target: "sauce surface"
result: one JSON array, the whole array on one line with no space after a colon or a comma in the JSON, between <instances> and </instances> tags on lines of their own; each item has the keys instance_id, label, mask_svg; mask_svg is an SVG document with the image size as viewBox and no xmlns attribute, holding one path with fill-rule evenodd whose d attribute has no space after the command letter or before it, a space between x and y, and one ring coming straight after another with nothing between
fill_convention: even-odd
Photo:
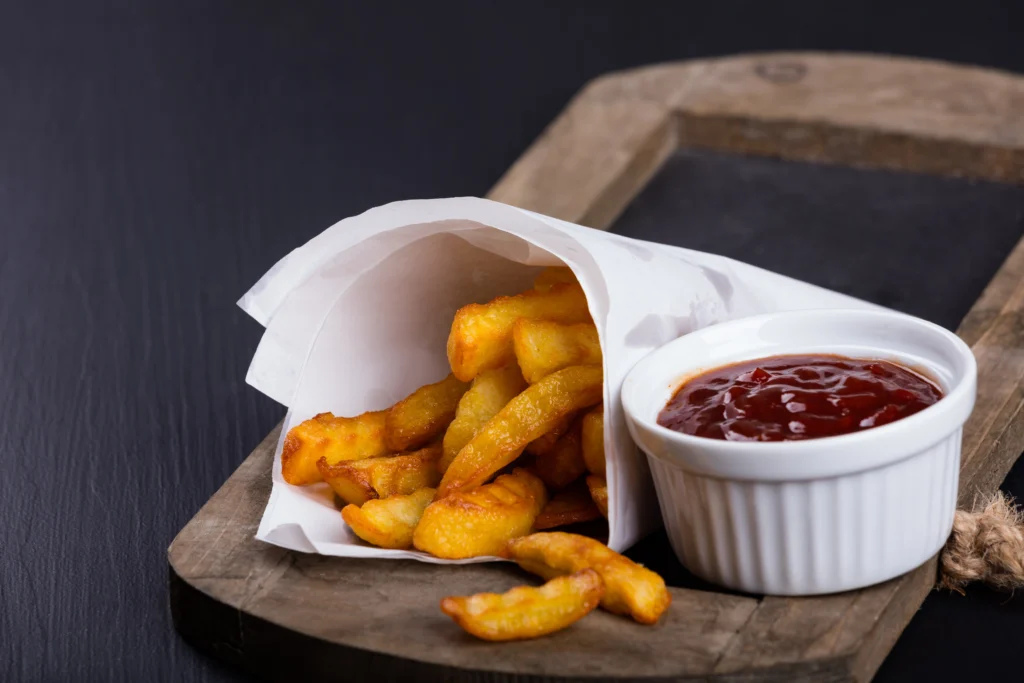
<instances>
[{"instance_id":1,"label":"sauce surface","mask_svg":"<svg viewBox=\"0 0 1024 683\"><path fill-rule=\"evenodd\" d=\"M802 440L847 434L887 424L916 413L938 401L943 394L935 384L915 372L889 361L846 358L841 356L818 354L777 356L747 361L715 369L691 378L680 387L658 416L659 425L687 434L729 441L781 441Z\"/></svg>"}]
</instances>

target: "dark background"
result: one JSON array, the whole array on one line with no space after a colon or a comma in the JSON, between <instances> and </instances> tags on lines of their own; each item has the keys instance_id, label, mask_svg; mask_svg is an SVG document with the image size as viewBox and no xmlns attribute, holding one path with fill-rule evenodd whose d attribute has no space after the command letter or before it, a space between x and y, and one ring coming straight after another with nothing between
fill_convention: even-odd
<instances>
[{"instance_id":1,"label":"dark background","mask_svg":"<svg viewBox=\"0 0 1024 683\"><path fill-rule=\"evenodd\" d=\"M653 62L767 49L828 49L902 53L1024 71L1024 4L1015 1L962 3L568 2L216 2L0 2L0 464L0 681L165 680L218 681L242 678L183 644L172 628L167 607L165 551L173 536L283 415L283 409L243 384L244 373L261 331L233 303L276 259L340 218L398 198L483 194L587 80L607 71ZM879 673L878 681L1020 678L1024 633L1024 600L973 588L966 597L935 593L928 599ZM697 160L701 191L684 190L708 220L731 215L745 258L783 271L802 262L808 280L863 274L858 258L808 250L803 259L763 251L760 238L807 216L844 217L842 177L817 201L803 182L773 190L755 165L711 157ZM927 315L951 327L991 274L994 250L1021 233L1020 195L1013 190L963 184L968 190L934 190L961 208L929 213L927 200L916 203L923 216L901 242L960 239L967 230L982 231L963 282L937 277L925 258L886 271L888 304L913 309L922 283L935 278ZM880 221L894 205L886 190L867 182L859 197ZM726 212L741 203L753 181L770 211ZM692 222L663 239L710 249ZM1024 493L1024 472L1016 473L1007 488ZM631 225L653 225L635 207Z\"/></svg>"}]
</instances>

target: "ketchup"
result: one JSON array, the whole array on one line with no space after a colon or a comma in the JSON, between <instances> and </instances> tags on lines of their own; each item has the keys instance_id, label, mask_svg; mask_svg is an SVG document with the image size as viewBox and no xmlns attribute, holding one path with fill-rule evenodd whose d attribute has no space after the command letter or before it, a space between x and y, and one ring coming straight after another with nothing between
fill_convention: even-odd
<instances>
[{"instance_id":1,"label":"ketchup","mask_svg":"<svg viewBox=\"0 0 1024 683\"><path fill-rule=\"evenodd\" d=\"M890 361L858 359L823 354L777 356L728 365L693 377L680 387L658 416L658 424L681 433L729 441L783 441L802 440L853 433L890 423L918 412L940 400L943 393L933 382L906 368Z\"/></svg>"}]
</instances>

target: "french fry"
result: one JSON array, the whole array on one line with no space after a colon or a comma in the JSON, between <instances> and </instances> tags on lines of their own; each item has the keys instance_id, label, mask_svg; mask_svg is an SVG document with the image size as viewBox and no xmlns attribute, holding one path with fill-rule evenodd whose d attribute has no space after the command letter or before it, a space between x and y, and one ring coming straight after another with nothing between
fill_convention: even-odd
<instances>
[{"instance_id":1,"label":"french fry","mask_svg":"<svg viewBox=\"0 0 1024 683\"><path fill-rule=\"evenodd\" d=\"M528 443L524 450L531 455L542 456L550 452L558 441L568 432L573 423L575 417L575 413L570 413L557 422L551 429L529 443Z\"/></svg>"},{"instance_id":2,"label":"french fry","mask_svg":"<svg viewBox=\"0 0 1024 683\"><path fill-rule=\"evenodd\" d=\"M492 483L470 490L456 492L444 498L436 500L427 507L413 535L413 545L420 550L441 558L458 559L486 555L495 555L502 552L508 540L529 533L535 519L546 503L547 495L542 481L524 469L518 467L513 473L500 476Z\"/></svg>"},{"instance_id":3,"label":"french fry","mask_svg":"<svg viewBox=\"0 0 1024 683\"><path fill-rule=\"evenodd\" d=\"M282 476L287 483L295 485L309 485L323 480L316 463L324 458L329 464L380 456L391 452L384 441L386 411L366 412L356 417L336 417L330 413L322 413L293 427L287 434L282 451Z\"/></svg>"},{"instance_id":4,"label":"french fry","mask_svg":"<svg viewBox=\"0 0 1024 683\"><path fill-rule=\"evenodd\" d=\"M435 491L430 488L424 488L407 495L395 495L387 498L370 500L361 506L350 504L344 507L341 512L343 518L355 534L365 541L382 548L399 549L406 549L412 546L413 533L424 511L433 498Z\"/></svg>"},{"instance_id":5,"label":"french fry","mask_svg":"<svg viewBox=\"0 0 1024 683\"><path fill-rule=\"evenodd\" d=\"M388 447L396 451L403 451L421 447L444 432L454 418L459 401L469 388L469 384L461 381L450 374L439 382L421 387L404 399L395 404L387 413L385 428L385 441Z\"/></svg>"},{"instance_id":6,"label":"french fry","mask_svg":"<svg viewBox=\"0 0 1024 683\"><path fill-rule=\"evenodd\" d=\"M548 267L537 276L534 281L534 290L541 292L549 291L555 286L559 284L578 284L578 281L571 269L567 267Z\"/></svg>"},{"instance_id":7,"label":"french fry","mask_svg":"<svg viewBox=\"0 0 1024 683\"><path fill-rule=\"evenodd\" d=\"M536 457L532 470L551 490L556 491L563 489L578 479L586 472L586 467L581 454L580 439L580 429L578 423L557 441L552 449L540 456Z\"/></svg>"},{"instance_id":8,"label":"french fry","mask_svg":"<svg viewBox=\"0 0 1024 683\"><path fill-rule=\"evenodd\" d=\"M559 492L552 497L534 522L534 528L538 531L598 519L601 515L586 486L581 481L576 484Z\"/></svg>"},{"instance_id":9,"label":"french fry","mask_svg":"<svg viewBox=\"0 0 1024 683\"><path fill-rule=\"evenodd\" d=\"M602 364L602 355L596 326L590 322L567 325L549 321L524 318L516 321L513 327L513 349L518 363L527 382L533 384L552 372L574 365Z\"/></svg>"},{"instance_id":10,"label":"french fry","mask_svg":"<svg viewBox=\"0 0 1024 683\"><path fill-rule=\"evenodd\" d=\"M591 612L599 603L605 589L599 573L587 569L570 575L556 578L537 588L526 586L516 587L503 594L482 593L466 597L447 597L441 601L441 610L455 621L464 630L481 639L491 641L504 641L534 638L564 629Z\"/></svg>"},{"instance_id":11,"label":"french fry","mask_svg":"<svg viewBox=\"0 0 1024 683\"><path fill-rule=\"evenodd\" d=\"M608 519L608 492L606 480L603 476L591 475L586 478L586 483L591 497L601 515Z\"/></svg>"},{"instance_id":12,"label":"french fry","mask_svg":"<svg viewBox=\"0 0 1024 683\"><path fill-rule=\"evenodd\" d=\"M600 605L609 611L630 616L640 623L653 624L670 605L671 596L660 576L613 551L594 539L564 532L541 532L512 540L507 545L506 556L515 561L524 569L547 579L577 572L587 568L593 569L600 574L606 589Z\"/></svg>"},{"instance_id":13,"label":"french fry","mask_svg":"<svg viewBox=\"0 0 1024 683\"><path fill-rule=\"evenodd\" d=\"M502 368L485 371L474 379L471 388L460 398L454 419L448 427L443 440L443 456L438 466L444 472L460 451L492 417L527 386L516 363L510 363Z\"/></svg>"},{"instance_id":14,"label":"french fry","mask_svg":"<svg viewBox=\"0 0 1024 683\"><path fill-rule=\"evenodd\" d=\"M584 416L582 422L582 452L584 461L588 470L593 474L604 477L606 473L606 462L604 450L604 431L603 406L599 405Z\"/></svg>"},{"instance_id":15,"label":"french fry","mask_svg":"<svg viewBox=\"0 0 1024 683\"><path fill-rule=\"evenodd\" d=\"M471 304L459 309L454 319L447 344L447 355L454 375L463 381L469 381L485 370L500 367L515 360L512 335L515 322L521 318L534 318L565 323L591 322L585 294L578 284L560 284L545 292L530 291L511 297L500 297L486 304Z\"/></svg>"},{"instance_id":16,"label":"french fry","mask_svg":"<svg viewBox=\"0 0 1024 683\"><path fill-rule=\"evenodd\" d=\"M479 433L462 449L445 472L438 490L439 499L461 489L479 486L499 470L515 460L529 442L548 431L561 420L573 412L597 403L602 397L602 370L600 366L574 366L554 373L528 388L513 399L481 429Z\"/></svg>"},{"instance_id":17,"label":"french fry","mask_svg":"<svg viewBox=\"0 0 1024 683\"><path fill-rule=\"evenodd\" d=\"M436 444L413 453L330 464L323 458L316 463L323 478L344 502L361 506L370 499L385 498L394 495L406 495L426 487L436 487L440 480L441 475L437 468L437 463L441 455L441 447Z\"/></svg>"}]
</instances>

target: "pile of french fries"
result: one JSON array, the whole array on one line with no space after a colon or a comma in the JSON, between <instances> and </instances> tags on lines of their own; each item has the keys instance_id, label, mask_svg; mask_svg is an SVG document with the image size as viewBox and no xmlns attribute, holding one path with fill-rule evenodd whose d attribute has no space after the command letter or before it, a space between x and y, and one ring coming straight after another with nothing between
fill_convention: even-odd
<instances>
[{"instance_id":1,"label":"pile of french fries","mask_svg":"<svg viewBox=\"0 0 1024 683\"><path fill-rule=\"evenodd\" d=\"M506 557L549 582L540 588L518 587L503 595L489 594L445 598L441 609L467 631L488 641L535 637L567 627L598 606L654 624L671 602L662 578L586 536L562 532L534 533L608 516L604 447L602 352L584 293L569 268L548 268L539 275L530 291L461 308L455 315L447 345L451 374L440 381L420 388L388 409L345 418L323 413L290 429L282 453L282 475L287 483L301 486L326 481L343 504L341 516L358 537L381 548L416 549L447 560L493 555Z\"/></svg>"}]
</instances>

